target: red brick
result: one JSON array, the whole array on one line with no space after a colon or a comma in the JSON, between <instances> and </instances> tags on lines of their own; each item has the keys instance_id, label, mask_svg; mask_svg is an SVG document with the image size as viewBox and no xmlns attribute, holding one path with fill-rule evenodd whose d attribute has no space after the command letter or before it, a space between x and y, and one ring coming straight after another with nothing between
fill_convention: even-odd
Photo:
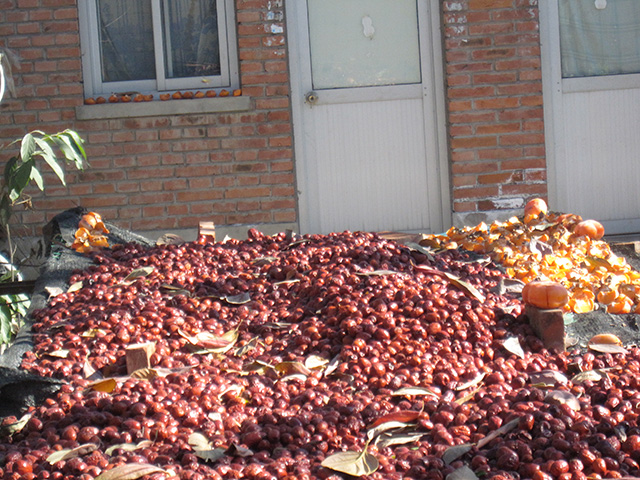
<instances>
[{"instance_id":1,"label":"red brick","mask_svg":"<svg viewBox=\"0 0 640 480\"><path fill-rule=\"evenodd\" d=\"M456 212L467 212L476 211L476 203L474 202L466 202L454 201L453 206L453 210Z\"/></svg>"},{"instance_id":2,"label":"red brick","mask_svg":"<svg viewBox=\"0 0 640 480\"><path fill-rule=\"evenodd\" d=\"M521 159L517 159L505 161L502 162L502 168L510 170L521 169L544 168L546 167L546 163L543 158L533 159Z\"/></svg>"},{"instance_id":3,"label":"red brick","mask_svg":"<svg viewBox=\"0 0 640 480\"><path fill-rule=\"evenodd\" d=\"M544 134L527 133L523 134L508 134L500 136L500 145L523 145L540 144L544 142Z\"/></svg>"},{"instance_id":4,"label":"red brick","mask_svg":"<svg viewBox=\"0 0 640 480\"><path fill-rule=\"evenodd\" d=\"M297 215L295 211L277 211L273 213L273 221L279 223L291 223L297 221Z\"/></svg>"},{"instance_id":5,"label":"red brick","mask_svg":"<svg viewBox=\"0 0 640 480\"><path fill-rule=\"evenodd\" d=\"M477 180L478 180L478 184L482 185L501 184L515 181L513 172L504 172L487 175L478 175Z\"/></svg>"},{"instance_id":6,"label":"red brick","mask_svg":"<svg viewBox=\"0 0 640 480\"><path fill-rule=\"evenodd\" d=\"M491 197L499 195L500 191L498 186L486 186L482 187L475 187L461 188L454 190L453 195L455 199L459 199L482 198Z\"/></svg>"},{"instance_id":7,"label":"red brick","mask_svg":"<svg viewBox=\"0 0 640 480\"><path fill-rule=\"evenodd\" d=\"M520 106L520 101L521 101L519 97L496 97L498 98L484 99L478 99L474 101L474 105L476 109L483 110L511 109Z\"/></svg>"},{"instance_id":8,"label":"red brick","mask_svg":"<svg viewBox=\"0 0 640 480\"><path fill-rule=\"evenodd\" d=\"M503 194L508 195L520 194L527 195L547 195L547 188L545 183L541 183L539 184L521 184L503 185L502 188Z\"/></svg>"},{"instance_id":9,"label":"red brick","mask_svg":"<svg viewBox=\"0 0 640 480\"><path fill-rule=\"evenodd\" d=\"M471 10L489 9L510 8L513 4L513 0L469 0L468 4L468 8Z\"/></svg>"},{"instance_id":10,"label":"red brick","mask_svg":"<svg viewBox=\"0 0 640 480\"><path fill-rule=\"evenodd\" d=\"M477 174L482 173L497 172L499 168L498 164L494 162L476 162L474 163L457 163L452 166L452 172L455 174Z\"/></svg>"},{"instance_id":11,"label":"red brick","mask_svg":"<svg viewBox=\"0 0 640 480\"><path fill-rule=\"evenodd\" d=\"M520 123L493 123L495 124L483 125L477 125L475 133L479 135L483 135L518 132L521 131L521 127Z\"/></svg>"},{"instance_id":12,"label":"red brick","mask_svg":"<svg viewBox=\"0 0 640 480\"><path fill-rule=\"evenodd\" d=\"M475 136L469 137L455 138L451 140L451 148L468 148L489 147L497 145L497 138L494 136Z\"/></svg>"}]
</instances>

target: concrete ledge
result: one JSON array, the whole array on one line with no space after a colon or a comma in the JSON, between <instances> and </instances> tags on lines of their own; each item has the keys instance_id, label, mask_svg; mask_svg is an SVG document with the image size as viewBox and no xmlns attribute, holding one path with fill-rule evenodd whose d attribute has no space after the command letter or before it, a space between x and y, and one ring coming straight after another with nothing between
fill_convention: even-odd
<instances>
[{"instance_id":1,"label":"concrete ledge","mask_svg":"<svg viewBox=\"0 0 640 480\"><path fill-rule=\"evenodd\" d=\"M252 106L252 97L244 96L233 97L193 99L168 100L166 101L156 100L148 102L108 103L97 105L83 105L75 107L77 120L90 120L120 118L132 118L152 116L167 116L196 114L219 113L250 110Z\"/></svg>"}]
</instances>

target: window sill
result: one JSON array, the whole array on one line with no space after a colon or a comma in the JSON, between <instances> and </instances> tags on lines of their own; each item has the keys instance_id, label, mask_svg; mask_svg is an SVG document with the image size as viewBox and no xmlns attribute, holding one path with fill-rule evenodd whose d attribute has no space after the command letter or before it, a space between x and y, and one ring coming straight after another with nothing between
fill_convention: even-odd
<instances>
[{"instance_id":1,"label":"window sill","mask_svg":"<svg viewBox=\"0 0 640 480\"><path fill-rule=\"evenodd\" d=\"M75 107L77 120L90 120L120 118L134 118L152 116L166 116L232 112L237 111L248 111L251 107L251 97L245 96L234 97L193 99L186 99L162 101L118 103L114 104L108 103L97 105L83 105Z\"/></svg>"},{"instance_id":2,"label":"window sill","mask_svg":"<svg viewBox=\"0 0 640 480\"><path fill-rule=\"evenodd\" d=\"M635 89L640 88L640 74L621 74L617 75L609 75L586 77L562 78L562 89L563 93L571 93L595 91L610 90Z\"/></svg>"}]
</instances>

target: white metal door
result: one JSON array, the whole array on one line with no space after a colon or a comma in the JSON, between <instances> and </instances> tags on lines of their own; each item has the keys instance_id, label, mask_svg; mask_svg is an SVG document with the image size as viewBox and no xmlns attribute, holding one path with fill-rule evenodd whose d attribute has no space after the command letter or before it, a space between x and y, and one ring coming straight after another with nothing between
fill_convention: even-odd
<instances>
[{"instance_id":1,"label":"white metal door","mask_svg":"<svg viewBox=\"0 0 640 480\"><path fill-rule=\"evenodd\" d=\"M436 91L436 79L441 81L441 72L434 67L440 47L436 19L431 18L431 7L437 7L437 1L395 0L295 0L286 2L288 42L290 48L295 152L301 231L305 233L328 233L334 231L441 231L450 220L444 122L439 114L443 112L443 86Z\"/></svg>"},{"instance_id":2,"label":"white metal door","mask_svg":"<svg viewBox=\"0 0 640 480\"><path fill-rule=\"evenodd\" d=\"M609 75L587 73L583 76L569 76L566 71L569 63L566 58L563 72L560 31L562 18L568 12L560 12L558 2L554 0L539 3L540 13L545 121L546 153L547 157L550 207L554 210L574 213L601 221L608 235L640 232L640 136L637 129L640 124L640 75L628 73ZM567 2L560 7L591 8L588 13L594 16L607 13L606 9L616 6L612 0L561 0ZM616 55L615 47L605 45L601 57ZM638 68L627 62L635 60L626 53L621 67ZM632 19L618 18L620 22L638 23L640 18ZM630 0L628 6L633 9L635 0ZM578 51L575 57L582 58L586 56ZM565 43L565 50L576 48ZM618 32L625 30L621 25ZM593 61L595 67L599 62Z\"/></svg>"}]
</instances>

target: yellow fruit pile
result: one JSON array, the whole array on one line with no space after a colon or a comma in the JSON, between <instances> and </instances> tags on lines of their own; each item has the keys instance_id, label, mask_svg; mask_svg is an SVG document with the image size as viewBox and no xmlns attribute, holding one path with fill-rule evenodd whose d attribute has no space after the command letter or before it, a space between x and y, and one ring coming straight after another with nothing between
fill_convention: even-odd
<instances>
[{"instance_id":1,"label":"yellow fruit pile","mask_svg":"<svg viewBox=\"0 0 640 480\"><path fill-rule=\"evenodd\" d=\"M508 276L528 283L534 280L545 280L559 282L569 290L569 301L563 310L578 313L584 313L603 307L608 313L640 313L640 273L634 270L623 257L616 256L605 241L578 234L583 229L577 227L582 221L581 217L571 214L546 213L546 204L544 209L536 214L527 213L521 218L513 217L505 222L495 222L490 225L483 223L473 227L451 228L443 235L424 235L420 245L441 249L461 248L488 256L495 262L504 266Z\"/></svg>"}]
</instances>

